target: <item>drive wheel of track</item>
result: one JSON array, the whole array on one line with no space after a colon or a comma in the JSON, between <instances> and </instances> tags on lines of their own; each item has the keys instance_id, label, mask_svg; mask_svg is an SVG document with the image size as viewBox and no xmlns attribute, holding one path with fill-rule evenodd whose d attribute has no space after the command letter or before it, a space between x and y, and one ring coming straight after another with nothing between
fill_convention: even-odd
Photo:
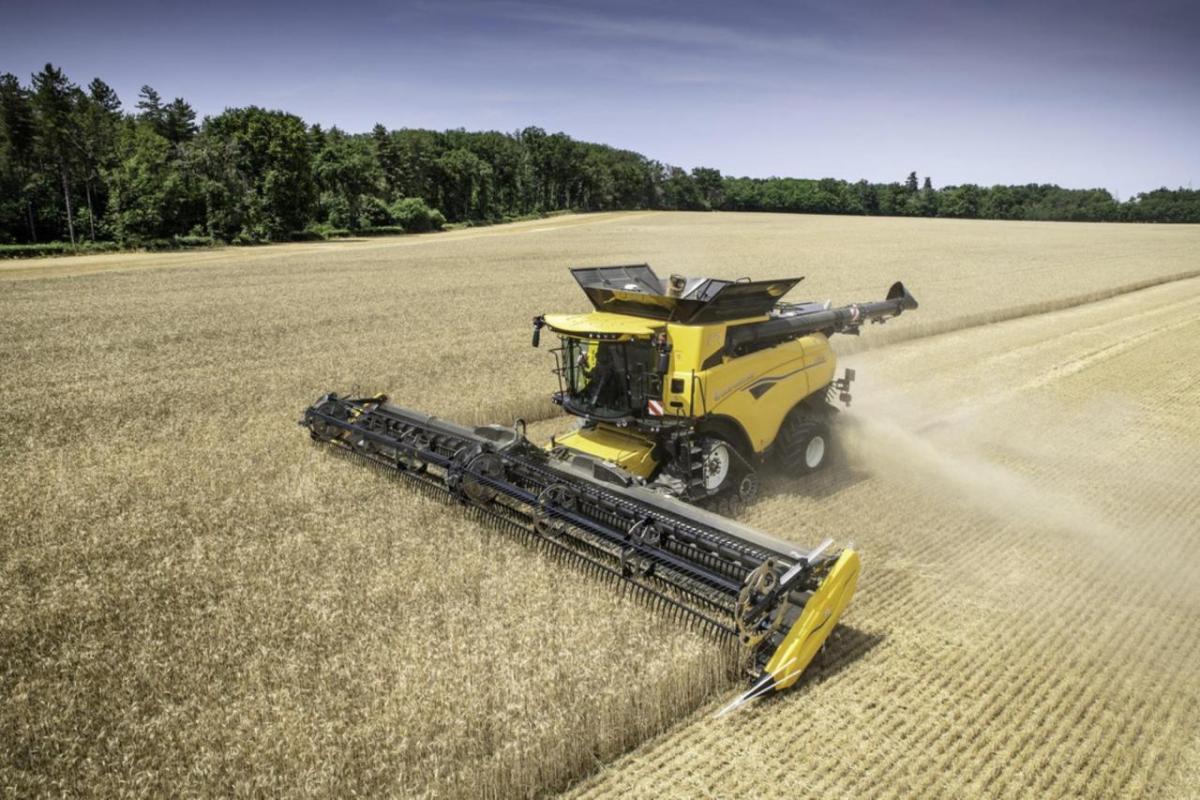
<instances>
[{"instance_id":1,"label":"drive wheel of track","mask_svg":"<svg viewBox=\"0 0 1200 800\"><path fill-rule=\"evenodd\" d=\"M700 455L702 467L702 477L704 490L710 496L724 493L736 484L736 457L732 445L720 438L707 436L703 441Z\"/></svg>"},{"instance_id":2,"label":"drive wheel of track","mask_svg":"<svg viewBox=\"0 0 1200 800\"><path fill-rule=\"evenodd\" d=\"M818 471L828 464L831 454L830 429L825 421L801 414L793 414L785 422L778 436L776 448L776 456L779 464L785 472L795 475L807 474Z\"/></svg>"}]
</instances>

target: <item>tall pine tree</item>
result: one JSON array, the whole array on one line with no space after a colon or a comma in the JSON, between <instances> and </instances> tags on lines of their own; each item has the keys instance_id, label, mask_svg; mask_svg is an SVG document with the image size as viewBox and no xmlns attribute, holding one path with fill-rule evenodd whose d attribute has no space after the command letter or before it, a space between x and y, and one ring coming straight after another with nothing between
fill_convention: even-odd
<instances>
[{"instance_id":1,"label":"tall pine tree","mask_svg":"<svg viewBox=\"0 0 1200 800\"><path fill-rule=\"evenodd\" d=\"M33 94L33 106L37 123L37 141L41 156L57 170L61 183L69 235L73 247L76 243L70 186L79 142L77 123L74 111L78 88L69 81L61 70L48 63L42 71L32 76Z\"/></svg>"}]
</instances>

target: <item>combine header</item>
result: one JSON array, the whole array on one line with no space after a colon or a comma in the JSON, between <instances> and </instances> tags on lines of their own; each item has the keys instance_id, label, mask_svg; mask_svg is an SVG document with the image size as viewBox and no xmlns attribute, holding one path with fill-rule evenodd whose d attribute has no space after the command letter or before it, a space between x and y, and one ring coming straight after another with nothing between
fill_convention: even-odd
<instances>
[{"instance_id":1,"label":"combine header","mask_svg":"<svg viewBox=\"0 0 1200 800\"><path fill-rule=\"evenodd\" d=\"M389 404L384 396L357 398L326 394L307 410L302 421L314 440L334 444L381 468L450 495L571 560L638 587L657 602L714 633L737 638L755 683L741 701L793 685L825 640L853 595L861 565L852 548L836 549L829 538L809 551L696 505L722 499L744 502L755 496L759 468L771 462L791 471L808 472L825 464L832 411L826 395L835 394L848 403L852 372L836 381L828 336L916 308L916 302L898 282L881 302L835 308L819 304L784 305L778 302L800 279L759 282L688 280L674 275L665 286L647 266L580 269L572 271L597 310L589 314L536 317L533 344L547 327L563 339L556 356L561 387L554 400L582 420L578 429L543 448L528 441L523 425L466 427Z\"/></svg>"}]
</instances>

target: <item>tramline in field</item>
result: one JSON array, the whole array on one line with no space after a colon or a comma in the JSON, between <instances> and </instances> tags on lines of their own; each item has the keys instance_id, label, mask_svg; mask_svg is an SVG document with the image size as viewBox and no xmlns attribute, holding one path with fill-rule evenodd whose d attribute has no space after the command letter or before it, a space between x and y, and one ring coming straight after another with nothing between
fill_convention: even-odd
<instances>
[{"instance_id":1,"label":"tramline in field","mask_svg":"<svg viewBox=\"0 0 1200 800\"><path fill-rule=\"evenodd\" d=\"M668 608L718 634L737 637L755 683L737 702L793 685L837 623L855 589L861 563L854 548L835 549L830 538L809 551L701 507L731 507L755 498L759 471L769 465L795 474L819 470L829 458L835 398L849 405L852 370L835 380L836 358L827 340L836 333L856 334L866 321L882 322L918 305L900 282L893 285L883 301L832 308L829 303L780 303L801 279L762 281L672 277L663 283L647 265L572 269L595 310L585 314L539 316L534 320L533 345L538 347L543 328L558 334L562 345L554 350L560 384L553 401L582 421L577 429L541 448L527 440L523 425L466 427L388 404L384 394L362 399L326 394L305 412L302 422L315 440L335 444L374 464L450 494L579 563L634 585Z\"/></svg>"}]
</instances>

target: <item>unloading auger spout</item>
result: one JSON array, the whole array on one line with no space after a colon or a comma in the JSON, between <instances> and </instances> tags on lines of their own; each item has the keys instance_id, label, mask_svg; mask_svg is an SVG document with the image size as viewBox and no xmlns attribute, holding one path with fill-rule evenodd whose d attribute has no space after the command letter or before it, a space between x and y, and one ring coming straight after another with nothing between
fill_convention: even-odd
<instances>
[{"instance_id":1,"label":"unloading auger spout","mask_svg":"<svg viewBox=\"0 0 1200 800\"><path fill-rule=\"evenodd\" d=\"M732 353L742 355L768 347L772 347L808 334L820 333L828 337L836 333L857 335L862 325L868 322L881 323L892 317L899 316L903 311L916 309L919 304L900 281L891 286L885 300L880 301L852 304L836 308L829 307L814 309L810 307L784 308L775 317L761 323L730 328L727 334L727 349Z\"/></svg>"},{"instance_id":2,"label":"unloading auger spout","mask_svg":"<svg viewBox=\"0 0 1200 800\"><path fill-rule=\"evenodd\" d=\"M829 636L853 593L861 565L854 549L835 549L829 540L810 551L654 490L605 462L577 452L542 449L527 440L522 425L467 427L388 404L384 395L358 399L328 393L307 409L301 422L314 440L334 446L387 471L445 493L555 553L603 575L632 584L658 606L721 637L736 638L762 692L790 687Z\"/></svg>"}]
</instances>

